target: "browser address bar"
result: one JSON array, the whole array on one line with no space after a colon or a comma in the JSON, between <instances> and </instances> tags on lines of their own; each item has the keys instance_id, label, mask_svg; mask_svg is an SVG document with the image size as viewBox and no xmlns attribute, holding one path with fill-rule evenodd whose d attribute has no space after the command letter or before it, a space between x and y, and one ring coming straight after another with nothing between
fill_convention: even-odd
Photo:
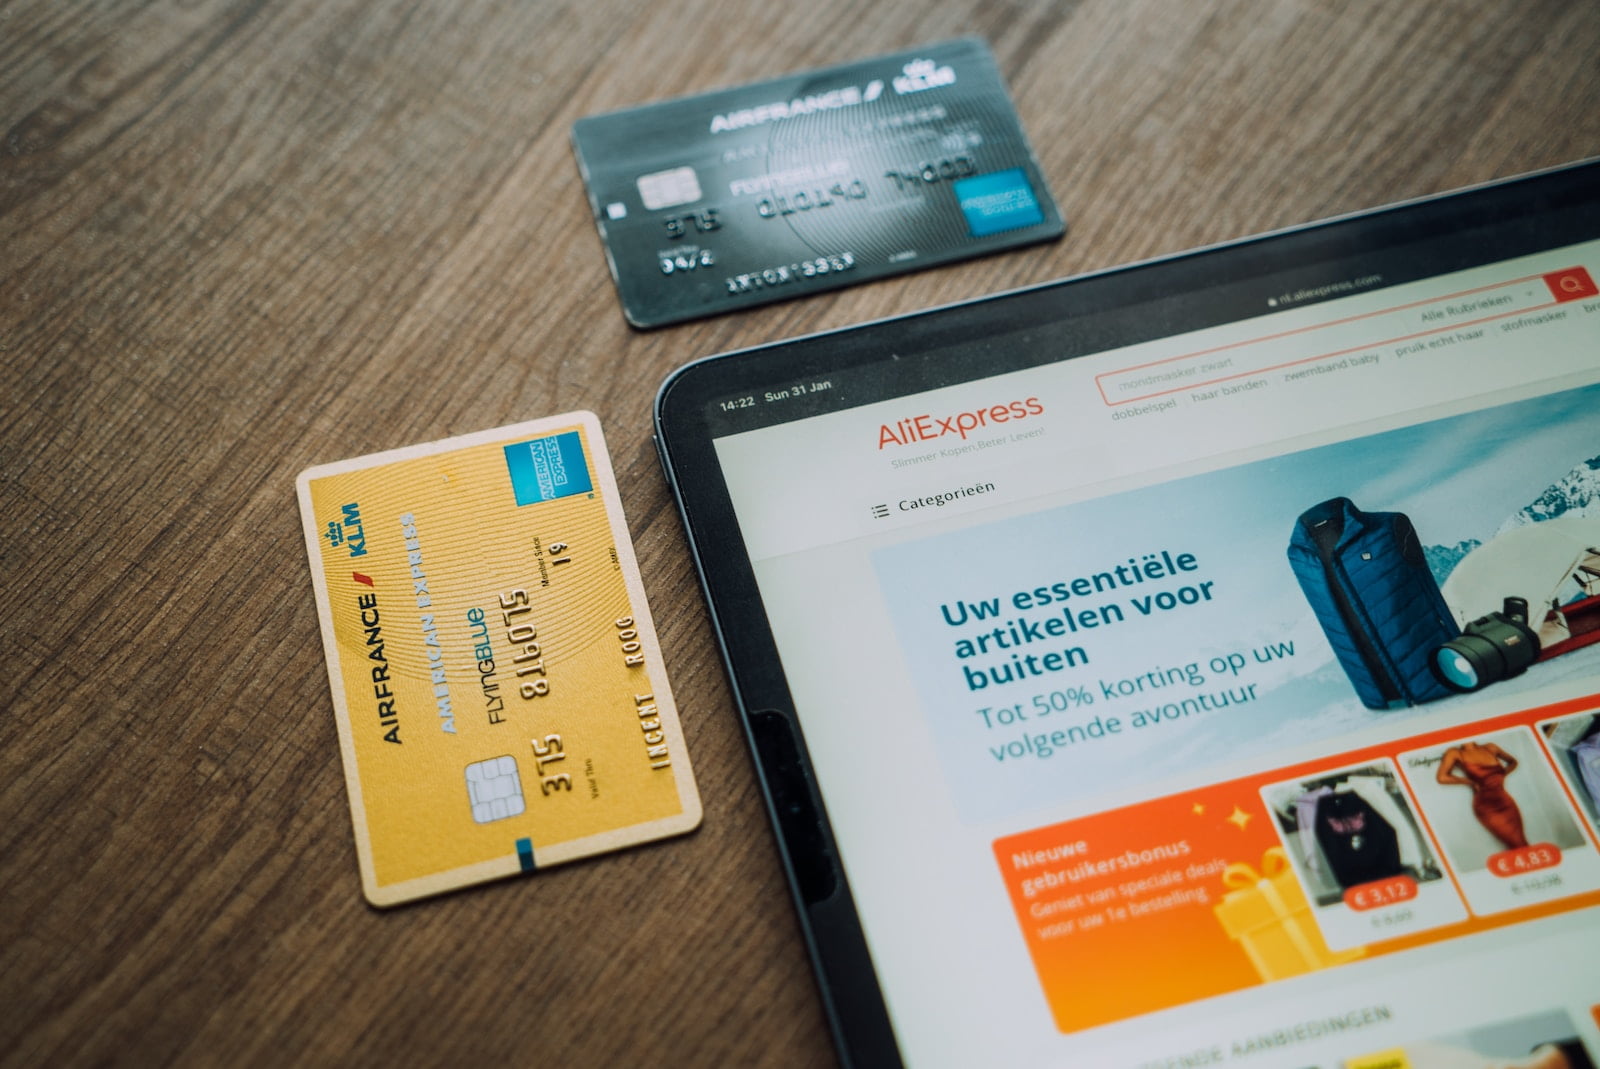
<instances>
[{"instance_id":1,"label":"browser address bar","mask_svg":"<svg viewBox=\"0 0 1600 1069\"><path fill-rule=\"evenodd\" d=\"M1481 336L1484 325L1548 309L1565 302L1600 296L1593 279L1584 267L1576 266L1563 270L1524 277L1141 363L1095 376L1103 400L1109 407L1353 355L1389 351L1397 358Z\"/></svg>"}]
</instances>

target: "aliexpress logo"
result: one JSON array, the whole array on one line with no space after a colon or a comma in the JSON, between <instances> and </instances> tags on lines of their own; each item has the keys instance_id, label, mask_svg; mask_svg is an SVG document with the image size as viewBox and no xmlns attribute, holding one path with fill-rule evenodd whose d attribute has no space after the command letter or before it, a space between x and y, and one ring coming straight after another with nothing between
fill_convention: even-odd
<instances>
[{"instance_id":1,"label":"aliexpress logo","mask_svg":"<svg viewBox=\"0 0 1600 1069\"><path fill-rule=\"evenodd\" d=\"M969 433L985 427L1024 419L1044 413L1044 406L1036 396L1027 399L966 411L947 417L937 417L927 414L900 420L894 425L880 424L878 450L890 445L905 445L937 439L949 434L955 434L964 440Z\"/></svg>"}]
</instances>

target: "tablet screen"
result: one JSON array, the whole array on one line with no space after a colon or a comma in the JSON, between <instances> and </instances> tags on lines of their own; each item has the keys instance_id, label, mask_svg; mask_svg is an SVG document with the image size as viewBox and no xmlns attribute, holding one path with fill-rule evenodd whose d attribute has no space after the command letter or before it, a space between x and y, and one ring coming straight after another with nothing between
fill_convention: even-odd
<instances>
[{"instance_id":1,"label":"tablet screen","mask_svg":"<svg viewBox=\"0 0 1600 1069\"><path fill-rule=\"evenodd\" d=\"M754 377L703 401L703 421L901 1056L911 1065L995 1064L1432 1066L1583 1065L1600 1047L1600 235L1592 206L1450 223L1450 202L1386 215L1377 232L1356 222L1017 295L749 358Z\"/></svg>"}]
</instances>

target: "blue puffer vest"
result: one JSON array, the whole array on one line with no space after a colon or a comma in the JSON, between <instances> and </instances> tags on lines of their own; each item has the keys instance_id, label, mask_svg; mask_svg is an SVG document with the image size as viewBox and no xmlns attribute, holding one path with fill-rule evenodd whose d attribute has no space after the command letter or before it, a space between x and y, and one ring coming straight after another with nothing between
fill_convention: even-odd
<instances>
[{"instance_id":1,"label":"blue puffer vest","mask_svg":"<svg viewBox=\"0 0 1600 1069\"><path fill-rule=\"evenodd\" d=\"M1343 496L1313 506L1298 518L1288 549L1289 562L1331 645L1364 705L1379 710L1433 701L1453 693L1437 679L1431 667L1434 651L1461 633L1425 561L1422 545L1409 519L1400 512L1364 512Z\"/></svg>"}]
</instances>

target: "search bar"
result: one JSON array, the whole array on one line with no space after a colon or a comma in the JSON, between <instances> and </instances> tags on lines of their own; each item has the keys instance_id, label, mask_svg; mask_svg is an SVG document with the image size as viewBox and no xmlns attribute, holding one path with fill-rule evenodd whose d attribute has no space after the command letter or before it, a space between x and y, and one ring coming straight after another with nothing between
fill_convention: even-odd
<instances>
[{"instance_id":1,"label":"search bar","mask_svg":"<svg viewBox=\"0 0 1600 1069\"><path fill-rule=\"evenodd\" d=\"M1096 383L1107 406L1115 406L1388 347L1424 346L1430 337L1545 309L1568 301L1600 296L1593 279L1585 267L1575 267L1503 282L1168 357L1096 375Z\"/></svg>"}]
</instances>

